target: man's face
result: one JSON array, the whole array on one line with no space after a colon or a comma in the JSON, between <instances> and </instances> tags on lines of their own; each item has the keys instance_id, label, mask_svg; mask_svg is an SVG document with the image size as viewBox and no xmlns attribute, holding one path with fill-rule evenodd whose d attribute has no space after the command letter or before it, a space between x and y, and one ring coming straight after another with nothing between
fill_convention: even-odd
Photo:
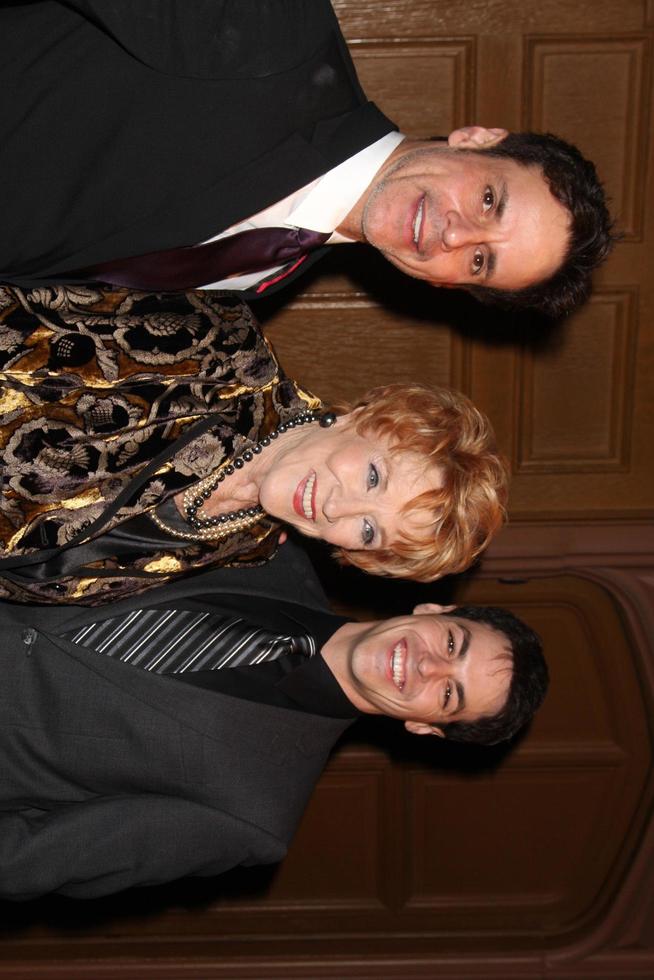
<instances>
[{"instance_id":1,"label":"man's face","mask_svg":"<svg viewBox=\"0 0 654 980\"><path fill-rule=\"evenodd\" d=\"M416 607L412 615L376 623L352 640L346 658L346 674L345 693L362 712L403 719L408 730L418 734L442 734L439 725L454 721L475 721L484 716L497 714L506 702L512 675L512 657L507 637L485 624L450 616L440 606L427 604Z\"/></svg>"},{"instance_id":2,"label":"man's face","mask_svg":"<svg viewBox=\"0 0 654 980\"><path fill-rule=\"evenodd\" d=\"M359 236L376 248L401 271L437 286L487 286L502 290L517 290L550 278L564 261L569 235L569 213L552 195L539 167L526 167L510 159L490 156L481 149L472 150L420 143L402 143L381 169L361 202Z\"/></svg>"}]
</instances>

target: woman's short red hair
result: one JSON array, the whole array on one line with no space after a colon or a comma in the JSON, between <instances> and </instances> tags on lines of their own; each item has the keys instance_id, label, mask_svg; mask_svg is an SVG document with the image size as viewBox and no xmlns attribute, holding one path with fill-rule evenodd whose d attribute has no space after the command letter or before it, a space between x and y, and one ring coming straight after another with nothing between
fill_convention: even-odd
<instances>
[{"instance_id":1,"label":"woman's short red hair","mask_svg":"<svg viewBox=\"0 0 654 980\"><path fill-rule=\"evenodd\" d=\"M358 433L386 437L393 453L412 452L424 458L426 465L435 464L442 469L442 487L422 494L405 506L404 513L420 512L420 533L394 541L392 548L376 550L337 550L337 558L371 573L426 582L466 569L487 545L504 520L508 489L508 470L506 461L497 450L493 429L489 421L465 395L451 389L414 384L392 384L373 389L347 410L356 412L354 423Z\"/></svg>"}]
</instances>

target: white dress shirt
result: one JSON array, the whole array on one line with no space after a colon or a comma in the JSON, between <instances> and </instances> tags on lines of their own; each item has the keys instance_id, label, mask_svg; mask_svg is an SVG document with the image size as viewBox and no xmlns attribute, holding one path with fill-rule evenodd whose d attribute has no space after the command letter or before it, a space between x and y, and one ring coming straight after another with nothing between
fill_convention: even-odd
<instances>
[{"instance_id":1,"label":"white dress shirt","mask_svg":"<svg viewBox=\"0 0 654 980\"><path fill-rule=\"evenodd\" d=\"M206 241L212 241L250 229L268 227L298 227L325 233L332 232L327 244L348 243L352 240L334 231L351 210L372 181L375 175L385 161L405 137L397 132L392 132L359 152L325 174L282 200L245 220L234 225ZM200 287L206 289L248 289L285 266L279 265L268 269L231 277Z\"/></svg>"}]
</instances>

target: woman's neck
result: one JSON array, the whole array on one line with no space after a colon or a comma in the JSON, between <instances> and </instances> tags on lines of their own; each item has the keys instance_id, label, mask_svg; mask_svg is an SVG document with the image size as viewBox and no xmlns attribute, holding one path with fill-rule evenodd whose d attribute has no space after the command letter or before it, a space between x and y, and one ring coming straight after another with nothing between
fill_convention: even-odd
<instances>
[{"instance_id":1,"label":"woman's neck","mask_svg":"<svg viewBox=\"0 0 654 980\"><path fill-rule=\"evenodd\" d=\"M304 441L309 427L287 429L281 433L243 466L235 469L231 474L218 484L202 506L204 517L210 517L244 507L253 506L259 504L260 488L271 471L289 451L294 449ZM185 514L184 498L185 491L175 496L175 503L181 514Z\"/></svg>"},{"instance_id":2,"label":"woman's neck","mask_svg":"<svg viewBox=\"0 0 654 980\"><path fill-rule=\"evenodd\" d=\"M304 426L300 428L291 428L281 433L266 447L241 471L245 477L247 468L247 479L255 484L258 489L270 472L284 457L289 452L305 441L310 430L311 426Z\"/></svg>"}]
</instances>

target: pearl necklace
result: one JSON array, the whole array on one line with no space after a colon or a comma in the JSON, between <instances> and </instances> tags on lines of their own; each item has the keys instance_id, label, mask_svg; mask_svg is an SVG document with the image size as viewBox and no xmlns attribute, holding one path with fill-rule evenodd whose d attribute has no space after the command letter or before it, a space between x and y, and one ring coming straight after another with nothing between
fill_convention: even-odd
<instances>
[{"instance_id":1,"label":"pearl necklace","mask_svg":"<svg viewBox=\"0 0 654 980\"><path fill-rule=\"evenodd\" d=\"M302 413L281 424L268 435L228 463L224 463L214 472L186 490L183 497L183 506L186 519L193 531L181 532L166 525L158 516L154 510L150 512L151 519L163 530L176 537L193 540L220 540L256 524L266 512L259 504L204 519L198 518L197 513L219 485L237 470L241 469L273 441L289 429L317 421L323 429L332 426L336 420L336 415L332 412L321 413L311 410Z\"/></svg>"}]
</instances>

